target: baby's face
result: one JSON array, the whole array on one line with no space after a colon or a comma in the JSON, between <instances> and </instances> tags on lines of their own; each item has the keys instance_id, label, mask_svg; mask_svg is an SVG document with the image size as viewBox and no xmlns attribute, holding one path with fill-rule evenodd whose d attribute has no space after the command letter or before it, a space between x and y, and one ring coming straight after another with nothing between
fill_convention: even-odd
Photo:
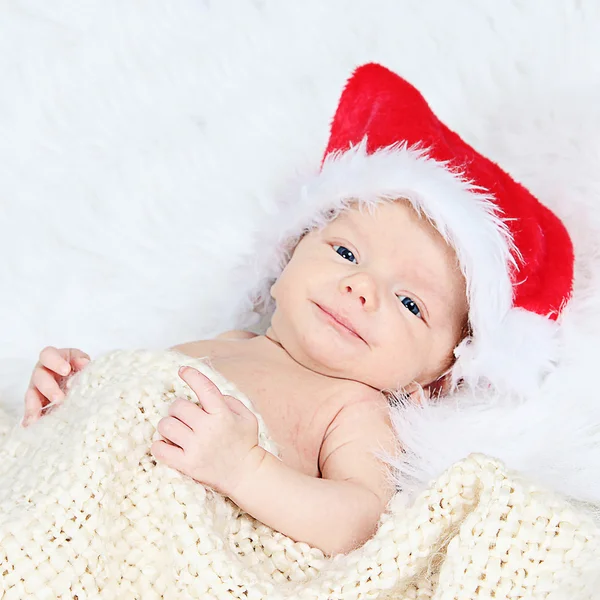
<instances>
[{"instance_id":1,"label":"baby's face","mask_svg":"<svg viewBox=\"0 0 600 600\"><path fill-rule=\"evenodd\" d=\"M269 332L295 360L310 370L333 377L358 381L379 390L402 388L415 381L425 386L438 378L449 365L467 316L467 306L465 282L454 252L425 217L420 218L407 201L398 201L379 204L373 214L352 209L343 213L321 230L308 233L297 246L290 261L271 291L277 305ZM344 322L347 327L338 323L331 315Z\"/></svg>"}]
</instances>

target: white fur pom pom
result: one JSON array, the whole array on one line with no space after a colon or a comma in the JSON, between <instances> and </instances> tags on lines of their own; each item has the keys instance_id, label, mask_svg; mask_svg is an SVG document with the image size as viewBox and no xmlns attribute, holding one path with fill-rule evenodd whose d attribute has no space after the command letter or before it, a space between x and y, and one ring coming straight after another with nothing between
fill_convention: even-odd
<instances>
[{"instance_id":1,"label":"white fur pom pom","mask_svg":"<svg viewBox=\"0 0 600 600\"><path fill-rule=\"evenodd\" d=\"M527 396L533 394L538 389L543 377L553 369L559 358L558 324L545 317L520 308L512 308L500 324L485 331L475 332L474 336L463 341L455 350L456 362L452 371L452 378L454 383L462 379L472 387L479 387L483 373L485 380L501 392L515 393L519 396Z\"/></svg>"}]
</instances>

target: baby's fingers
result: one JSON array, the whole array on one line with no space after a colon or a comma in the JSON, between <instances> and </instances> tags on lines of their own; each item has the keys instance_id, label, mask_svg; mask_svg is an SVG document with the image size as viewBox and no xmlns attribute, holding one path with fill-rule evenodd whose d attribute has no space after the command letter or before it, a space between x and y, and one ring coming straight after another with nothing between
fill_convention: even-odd
<instances>
[{"instance_id":1,"label":"baby's fingers","mask_svg":"<svg viewBox=\"0 0 600 600\"><path fill-rule=\"evenodd\" d=\"M58 349L49 345L40 354L40 364L49 370L58 374L65 376L81 370L90 360L89 355L79 349L73 348Z\"/></svg>"},{"instance_id":2,"label":"baby's fingers","mask_svg":"<svg viewBox=\"0 0 600 600\"><path fill-rule=\"evenodd\" d=\"M44 398L53 403L59 402L64 399L65 395L55 378L54 374L44 367L37 367L32 376L31 387L39 391Z\"/></svg>"},{"instance_id":3,"label":"baby's fingers","mask_svg":"<svg viewBox=\"0 0 600 600\"><path fill-rule=\"evenodd\" d=\"M61 355L69 362L72 364L75 363L83 365L87 364L91 360L88 354L78 349L72 348L60 350Z\"/></svg>"},{"instance_id":4,"label":"baby's fingers","mask_svg":"<svg viewBox=\"0 0 600 600\"><path fill-rule=\"evenodd\" d=\"M28 388L28 389L25 395L25 403L23 423L24 428L31 423L37 421L40 417L44 406L48 403L47 399L43 397L39 391L33 388Z\"/></svg>"},{"instance_id":5,"label":"baby's fingers","mask_svg":"<svg viewBox=\"0 0 600 600\"><path fill-rule=\"evenodd\" d=\"M70 361L71 353L71 349L67 349L59 350L53 346L48 346L41 351L39 358L39 364L52 372L65 376L69 374L71 370L71 365Z\"/></svg>"},{"instance_id":6,"label":"baby's fingers","mask_svg":"<svg viewBox=\"0 0 600 600\"><path fill-rule=\"evenodd\" d=\"M78 371L82 369L89 363L91 359L90 358L87 354L82 353L82 354L83 355L74 357L72 360L75 366L75 371Z\"/></svg>"}]
</instances>

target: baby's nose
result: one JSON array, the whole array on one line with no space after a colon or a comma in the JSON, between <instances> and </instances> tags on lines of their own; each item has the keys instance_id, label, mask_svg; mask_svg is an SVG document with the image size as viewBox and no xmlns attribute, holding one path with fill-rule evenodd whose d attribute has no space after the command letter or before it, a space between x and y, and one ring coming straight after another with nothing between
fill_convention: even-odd
<instances>
[{"instance_id":1,"label":"baby's nose","mask_svg":"<svg viewBox=\"0 0 600 600\"><path fill-rule=\"evenodd\" d=\"M350 278L346 279L343 285L345 293L356 297L363 307L367 310L375 310L378 306L379 302L378 295L375 283L372 278L365 274L357 274Z\"/></svg>"},{"instance_id":2,"label":"baby's nose","mask_svg":"<svg viewBox=\"0 0 600 600\"><path fill-rule=\"evenodd\" d=\"M362 305L365 305L367 301L367 300L365 296L366 295L358 294L359 299ZM346 292L349 294L353 294L353 288L349 285L347 285L346 288Z\"/></svg>"}]
</instances>

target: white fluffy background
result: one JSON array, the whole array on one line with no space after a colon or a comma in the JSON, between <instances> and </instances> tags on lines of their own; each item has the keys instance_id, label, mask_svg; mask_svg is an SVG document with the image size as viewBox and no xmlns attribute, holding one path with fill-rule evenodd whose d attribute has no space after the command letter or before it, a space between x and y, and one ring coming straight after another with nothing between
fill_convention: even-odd
<instances>
[{"instance_id":1,"label":"white fluffy background","mask_svg":"<svg viewBox=\"0 0 600 600\"><path fill-rule=\"evenodd\" d=\"M363 62L378 61L402 74L419 87L440 117L482 152L499 162L561 216L573 235L577 255L575 297L565 317L565 358L537 396L517 404L501 398L481 398L469 409L467 400L405 414L397 425L406 445L419 455L406 470L421 482L471 451L489 452L545 483L580 499L600 500L600 412L597 379L600 344L600 10L597 0L456 0L369 0L221 0L85 0L16 0L0 3L0 403L18 414L31 369L44 345L80 347L95 356L115 348L159 348L212 335L237 325L241 290L227 273L248 245L253 226L259 224L276 188L289 177L318 165L341 88L352 69Z\"/></svg>"}]
</instances>

